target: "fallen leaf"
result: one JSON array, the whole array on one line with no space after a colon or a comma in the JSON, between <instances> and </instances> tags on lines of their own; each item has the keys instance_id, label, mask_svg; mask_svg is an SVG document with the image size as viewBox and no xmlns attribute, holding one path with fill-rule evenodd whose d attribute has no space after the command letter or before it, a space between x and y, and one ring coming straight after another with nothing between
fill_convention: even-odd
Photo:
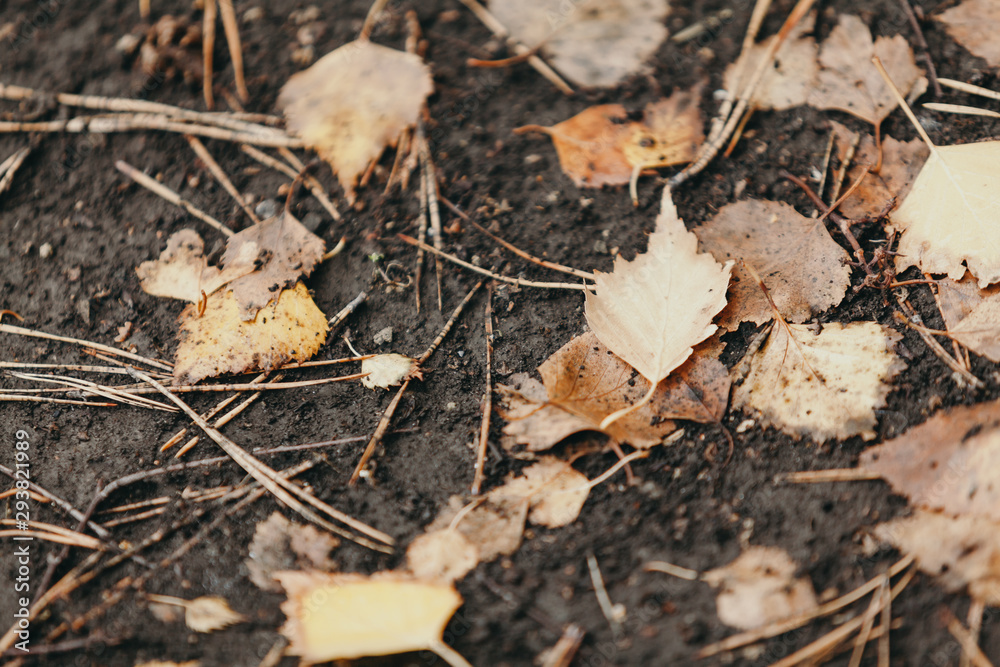
<instances>
[{"instance_id":1,"label":"fallen leaf","mask_svg":"<svg viewBox=\"0 0 1000 667\"><path fill-rule=\"evenodd\" d=\"M326 317L316 306L303 283L297 283L294 288L281 291L277 300L259 311L255 320L246 323L240 318L241 306L229 290L220 291L208 298L204 313L199 317L197 305L188 305L180 315L180 341L175 359L174 378L176 384L193 384L205 378L254 370L269 370L289 362L308 360L323 346L328 328Z\"/></svg>"},{"instance_id":2,"label":"fallen leaf","mask_svg":"<svg viewBox=\"0 0 1000 667\"><path fill-rule=\"evenodd\" d=\"M736 559L724 567L711 570L702 575L702 579L713 587L720 589L716 601L719 619L728 626L743 630L749 630L768 625L816 609L817 602L812 583L807 577L794 578L798 567L785 550L775 547L758 547L750 547Z\"/></svg>"},{"instance_id":3,"label":"fallen leaf","mask_svg":"<svg viewBox=\"0 0 1000 667\"><path fill-rule=\"evenodd\" d=\"M523 470L520 476L509 478L505 484L489 492L490 498L515 499L526 499L529 504L528 522L552 528L565 526L576 520L589 494L588 478L576 470L567 462L551 457L543 457L540 461Z\"/></svg>"},{"instance_id":4,"label":"fallen leaf","mask_svg":"<svg viewBox=\"0 0 1000 667\"><path fill-rule=\"evenodd\" d=\"M875 410L884 406L890 388L887 383L905 367L895 353L894 345L902 337L897 332L872 322L856 322L848 324L826 323L817 335L810 326L775 324L768 339L750 362L750 371L742 385L736 387L732 400L733 406L750 408L759 413L762 424L775 426L797 438L807 436L821 442L831 438L842 439L858 435L867 441L875 437Z\"/></svg>"},{"instance_id":5,"label":"fallen leaf","mask_svg":"<svg viewBox=\"0 0 1000 667\"><path fill-rule=\"evenodd\" d=\"M416 124L424 101L434 91L430 69L420 57L373 43L363 39L346 44L324 56L306 70L293 75L282 88L277 104L283 108L289 129L330 164L346 194L348 201L354 203L356 179L381 155L386 145L395 146L401 131Z\"/></svg>"},{"instance_id":6,"label":"fallen leaf","mask_svg":"<svg viewBox=\"0 0 1000 667\"><path fill-rule=\"evenodd\" d=\"M586 291L585 312L587 321L594 334L614 353L631 365L651 383L651 390L690 356L695 345L712 335L716 329L711 319L725 306L732 261L720 266L710 254L697 252L697 237L685 228L671 199L669 189L665 188L655 231L650 235L647 251L630 262L620 257L616 258L613 273L595 272L596 292ZM614 419L613 415L604 420L603 425ZM651 398L651 391L643 401Z\"/></svg>"},{"instance_id":7,"label":"fallen leaf","mask_svg":"<svg viewBox=\"0 0 1000 667\"><path fill-rule=\"evenodd\" d=\"M883 164L879 174L869 172L859 186L840 206L839 211L847 217L858 218L879 213L895 196L897 202L902 202L910 191L929 153L929 149L918 137L905 143L888 136L882 138ZM844 184L844 190L860 176L864 165L876 166L878 158L874 140L870 135L860 141Z\"/></svg>"},{"instance_id":8,"label":"fallen leaf","mask_svg":"<svg viewBox=\"0 0 1000 667\"><path fill-rule=\"evenodd\" d=\"M224 598L216 596L205 596L188 601L185 605L185 623L192 630L202 633L207 633L222 629L229 626L246 621L246 617L232 610Z\"/></svg>"},{"instance_id":9,"label":"fallen leaf","mask_svg":"<svg viewBox=\"0 0 1000 667\"><path fill-rule=\"evenodd\" d=\"M786 203L752 200L745 200L724 206L714 218L694 230L700 241L702 251L710 253L718 260L742 260L756 271L768 289L778 309L787 321L801 323L841 302L850 284L849 254L831 238L822 221L805 217ZM719 327L734 331L744 321L761 324L773 318L773 312L762 290L745 266L737 261L729 288L729 301L718 320Z\"/></svg>"},{"instance_id":10,"label":"fallen leaf","mask_svg":"<svg viewBox=\"0 0 1000 667\"><path fill-rule=\"evenodd\" d=\"M980 288L972 276L967 273L959 282L948 278L938 280L934 295L946 327L953 339L972 351L993 361L1000 361L1000 344L997 337L1000 332L1000 285L994 285L984 289Z\"/></svg>"},{"instance_id":11,"label":"fallen leaf","mask_svg":"<svg viewBox=\"0 0 1000 667\"><path fill-rule=\"evenodd\" d=\"M482 500L470 508L460 496L451 496L449 503L426 528L427 533L447 529L456 529L478 550L480 562L489 562L501 555L509 555L515 552L520 546L529 507L528 500L520 497L506 498L488 493ZM456 516L459 520L455 523Z\"/></svg>"},{"instance_id":12,"label":"fallen leaf","mask_svg":"<svg viewBox=\"0 0 1000 667\"><path fill-rule=\"evenodd\" d=\"M279 593L282 589L273 578L273 573L290 569L333 570L336 566L328 554L340 544L337 538L310 525L303 525L291 521L275 510L268 519L257 524L245 561L251 581L263 590Z\"/></svg>"},{"instance_id":13,"label":"fallen leaf","mask_svg":"<svg viewBox=\"0 0 1000 667\"><path fill-rule=\"evenodd\" d=\"M369 577L357 574L331 574L316 572L288 571L276 573L275 577L285 589L288 599L280 606L288 619L279 631L290 641L287 654L301 657L305 665L336 660L388 655L419 650L441 651L443 647L442 635L449 620L462 603L462 598L452 585L419 580L408 574L393 572L378 573Z\"/></svg>"},{"instance_id":14,"label":"fallen leaf","mask_svg":"<svg viewBox=\"0 0 1000 667\"><path fill-rule=\"evenodd\" d=\"M1000 523L976 516L951 517L943 514L917 509L912 516L881 524L874 529L876 537L897 547L900 551L915 556L919 569L937 578L947 590L954 591L967 587L971 596L989 606L1000 606Z\"/></svg>"},{"instance_id":15,"label":"fallen leaf","mask_svg":"<svg viewBox=\"0 0 1000 667\"><path fill-rule=\"evenodd\" d=\"M1000 293L1000 285L991 286L984 289L979 287L974 277L967 272L959 281L948 278L944 278L936 281L936 290L932 290L937 304L947 329L952 329L968 316L981 304L986 300Z\"/></svg>"},{"instance_id":16,"label":"fallen leaf","mask_svg":"<svg viewBox=\"0 0 1000 667\"><path fill-rule=\"evenodd\" d=\"M167 246L157 260L143 262L135 269L142 289L150 295L178 299L196 303L202 302L203 294L210 295L231 280L244 275L245 271L238 269L224 272L217 267L208 266L204 251L204 244L197 232L191 229L183 229L171 235L167 242Z\"/></svg>"},{"instance_id":17,"label":"fallen leaf","mask_svg":"<svg viewBox=\"0 0 1000 667\"><path fill-rule=\"evenodd\" d=\"M859 460L858 468L877 474L890 483L895 491L909 498L912 505L924 509L944 512L951 515L974 515L1000 522L1000 405L997 401L970 406L960 406L938 414L894 439L865 450Z\"/></svg>"},{"instance_id":18,"label":"fallen leaf","mask_svg":"<svg viewBox=\"0 0 1000 667\"><path fill-rule=\"evenodd\" d=\"M618 103L593 106L566 120L551 127L529 125L515 129L516 133L535 131L549 135L556 149L562 170L580 187L598 188L607 185L620 185L628 183L635 168L664 167L691 161L704 138L702 117L699 105L700 90L700 86L690 91L679 91L669 98L647 105L642 120L630 120L626 108Z\"/></svg>"},{"instance_id":19,"label":"fallen leaf","mask_svg":"<svg viewBox=\"0 0 1000 667\"><path fill-rule=\"evenodd\" d=\"M667 0L618 0L571 2L560 0L506 0L490 3L490 9L502 25L519 41L532 48L541 46L553 66L568 78L582 86L613 86L630 75L649 71L646 61L654 54L667 35L665 19L669 11Z\"/></svg>"},{"instance_id":20,"label":"fallen leaf","mask_svg":"<svg viewBox=\"0 0 1000 667\"><path fill-rule=\"evenodd\" d=\"M982 288L1000 281L1000 169L1000 141L988 141L979 143L934 147L906 198L891 216L891 225L901 233L896 261L897 270L901 272L911 266L919 266L924 273L945 274L956 280L962 278L967 266Z\"/></svg>"},{"instance_id":21,"label":"fallen leaf","mask_svg":"<svg viewBox=\"0 0 1000 667\"><path fill-rule=\"evenodd\" d=\"M872 63L873 56L879 57L893 81L904 97L916 86L926 86L907 41L901 34L890 37L882 36L873 41L869 29L858 16L842 14L837 25L822 44L819 54L820 69L808 97L808 104L820 109L833 109L846 112L876 125L898 106L896 98Z\"/></svg>"},{"instance_id":22,"label":"fallen leaf","mask_svg":"<svg viewBox=\"0 0 1000 667\"><path fill-rule=\"evenodd\" d=\"M1000 6L993 0L965 0L965 1L935 16L935 18L943 23L949 35L962 46L974 55L984 59L990 67L1000 67L1000 42L996 39L1000 29Z\"/></svg>"},{"instance_id":23,"label":"fallen leaf","mask_svg":"<svg viewBox=\"0 0 1000 667\"><path fill-rule=\"evenodd\" d=\"M375 355L362 361L361 372L370 374L361 379L362 384L369 389L381 388L386 390L391 386L397 386L410 376L419 377L420 372L415 359L399 354L391 353Z\"/></svg>"},{"instance_id":24,"label":"fallen leaf","mask_svg":"<svg viewBox=\"0 0 1000 667\"><path fill-rule=\"evenodd\" d=\"M460 579L477 566L480 559L479 549L459 531L450 527L425 533L414 539L409 546L406 553L406 568L419 579L440 581L449 583Z\"/></svg>"}]
</instances>

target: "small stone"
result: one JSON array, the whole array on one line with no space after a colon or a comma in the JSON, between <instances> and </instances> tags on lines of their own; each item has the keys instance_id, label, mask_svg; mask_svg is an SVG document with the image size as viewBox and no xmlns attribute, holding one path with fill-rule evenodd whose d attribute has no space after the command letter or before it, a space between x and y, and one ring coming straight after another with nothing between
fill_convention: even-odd
<instances>
[{"instance_id":1,"label":"small stone","mask_svg":"<svg viewBox=\"0 0 1000 667\"><path fill-rule=\"evenodd\" d=\"M279 204L274 199L264 199L255 206L255 214L263 220L273 217L279 212Z\"/></svg>"},{"instance_id":2,"label":"small stone","mask_svg":"<svg viewBox=\"0 0 1000 667\"><path fill-rule=\"evenodd\" d=\"M537 163L542 160L542 156L539 154L528 154L524 159L524 163L527 165L531 165Z\"/></svg>"},{"instance_id":3,"label":"small stone","mask_svg":"<svg viewBox=\"0 0 1000 667\"><path fill-rule=\"evenodd\" d=\"M91 324L90 301L88 298L79 298L75 304L75 309L77 313L81 318L85 324L89 326Z\"/></svg>"},{"instance_id":4,"label":"small stone","mask_svg":"<svg viewBox=\"0 0 1000 667\"><path fill-rule=\"evenodd\" d=\"M126 56L132 56L140 44L141 39L138 35L130 34L124 34L117 42L114 48L118 52Z\"/></svg>"},{"instance_id":5,"label":"small stone","mask_svg":"<svg viewBox=\"0 0 1000 667\"><path fill-rule=\"evenodd\" d=\"M607 243L602 239L598 239L600 240L595 241L593 247L594 252L601 254L608 254L608 248Z\"/></svg>"},{"instance_id":6,"label":"small stone","mask_svg":"<svg viewBox=\"0 0 1000 667\"><path fill-rule=\"evenodd\" d=\"M304 227L311 232L315 233L319 226L323 220L322 216L314 212L310 212L303 217L301 221Z\"/></svg>"},{"instance_id":7,"label":"small stone","mask_svg":"<svg viewBox=\"0 0 1000 667\"><path fill-rule=\"evenodd\" d=\"M392 342L393 335L393 331L392 327L386 327L374 335L373 340L376 345L388 344Z\"/></svg>"},{"instance_id":8,"label":"small stone","mask_svg":"<svg viewBox=\"0 0 1000 667\"><path fill-rule=\"evenodd\" d=\"M302 25L317 20L320 15L320 8L315 5L311 5L303 9L292 11L288 17L297 25Z\"/></svg>"},{"instance_id":9,"label":"small stone","mask_svg":"<svg viewBox=\"0 0 1000 667\"><path fill-rule=\"evenodd\" d=\"M53 255L54 251L53 246L49 243L43 243L39 248L39 256L43 259L48 259Z\"/></svg>"},{"instance_id":10,"label":"small stone","mask_svg":"<svg viewBox=\"0 0 1000 667\"><path fill-rule=\"evenodd\" d=\"M255 6L246 10L243 15L243 19L244 23L254 23L261 20L264 16L264 11L261 7Z\"/></svg>"}]
</instances>

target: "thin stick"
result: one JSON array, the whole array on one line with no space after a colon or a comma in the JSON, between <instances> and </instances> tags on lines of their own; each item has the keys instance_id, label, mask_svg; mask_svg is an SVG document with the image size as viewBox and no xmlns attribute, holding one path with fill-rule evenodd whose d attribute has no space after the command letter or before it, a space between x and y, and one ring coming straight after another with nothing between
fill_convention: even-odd
<instances>
[{"instance_id":1,"label":"thin stick","mask_svg":"<svg viewBox=\"0 0 1000 667\"><path fill-rule=\"evenodd\" d=\"M541 663L541 667L570 667L584 638L585 634L584 630L573 622L565 627L562 634L556 644L545 652L544 662Z\"/></svg>"},{"instance_id":2,"label":"thin stick","mask_svg":"<svg viewBox=\"0 0 1000 667\"><path fill-rule=\"evenodd\" d=\"M120 403L93 402L82 400L62 399L30 395L22 395L0 394L0 402L29 402L58 404L77 405L92 407L118 407Z\"/></svg>"},{"instance_id":3,"label":"thin stick","mask_svg":"<svg viewBox=\"0 0 1000 667\"><path fill-rule=\"evenodd\" d=\"M369 9L358 37L359 40L369 40L372 31L379 20L384 10L388 3L388 0L375 0Z\"/></svg>"},{"instance_id":4,"label":"thin stick","mask_svg":"<svg viewBox=\"0 0 1000 667\"><path fill-rule=\"evenodd\" d=\"M615 637L621 636L621 622L615 613L615 609L608 594L595 556L591 553L587 555L587 560L589 572L599 606L602 612L609 624Z\"/></svg>"},{"instance_id":5,"label":"thin stick","mask_svg":"<svg viewBox=\"0 0 1000 667\"><path fill-rule=\"evenodd\" d=\"M224 224L208 214L202 211L189 202L185 200L177 193L168 187L143 173L122 160L118 160L114 163L117 169L141 186L151 191L165 200L183 209L193 216L201 220L226 236L233 236L234 232Z\"/></svg>"},{"instance_id":6,"label":"thin stick","mask_svg":"<svg viewBox=\"0 0 1000 667\"><path fill-rule=\"evenodd\" d=\"M92 394L138 407L142 407L171 412L176 412L175 408L141 396L127 396L127 392L116 388L97 384L83 379L40 374L34 374L15 372L10 372L12 376L21 379L52 383L70 387L77 391Z\"/></svg>"},{"instance_id":7,"label":"thin stick","mask_svg":"<svg viewBox=\"0 0 1000 667\"><path fill-rule=\"evenodd\" d=\"M839 197L844 180L854 157L861 138L861 134L855 134L849 147L841 163L836 172L830 198L831 202L836 201Z\"/></svg>"},{"instance_id":8,"label":"thin stick","mask_svg":"<svg viewBox=\"0 0 1000 667\"><path fill-rule=\"evenodd\" d=\"M493 334L492 311L493 283L489 283L487 290L487 299L485 309L485 330L486 348L485 371L486 387L483 402L483 414L480 432L479 444L471 493L475 496L479 494L482 486L486 456L488 446L490 425L492 409L492 348Z\"/></svg>"},{"instance_id":9,"label":"thin stick","mask_svg":"<svg viewBox=\"0 0 1000 667\"><path fill-rule=\"evenodd\" d=\"M298 179L300 173L288 165L247 144L242 144L241 150L255 160L290 177L294 180ZM328 211L335 220L339 221L341 217L333 204L327 196L319 182L312 176L307 174L302 180L303 184L307 187L320 204ZM295 156L290 151L286 151L288 155Z\"/></svg>"},{"instance_id":10,"label":"thin stick","mask_svg":"<svg viewBox=\"0 0 1000 667\"><path fill-rule=\"evenodd\" d=\"M506 28L481 4L475 0L460 0L484 25L500 39L505 40L510 48L518 55L530 54L532 50L512 38ZM573 95L573 90L555 71L536 55L528 56L528 63L565 95Z\"/></svg>"},{"instance_id":11,"label":"thin stick","mask_svg":"<svg viewBox=\"0 0 1000 667\"><path fill-rule=\"evenodd\" d=\"M215 421L213 425L216 429L220 428L228 423L243 412L264 394L258 390L246 398L238 405L230 410ZM179 458L195 447L201 438L197 435L189 439L176 453L174 457ZM283 377L283 373L279 373L274 377L277 380ZM263 382L263 375L256 379Z\"/></svg>"},{"instance_id":12,"label":"thin stick","mask_svg":"<svg viewBox=\"0 0 1000 667\"><path fill-rule=\"evenodd\" d=\"M984 611L985 611L985 603L979 598L972 598L967 614L967 622L969 626L969 635L975 645L978 645ZM963 652L960 660L959 667L969 667L971 662L969 654L963 647Z\"/></svg>"},{"instance_id":13,"label":"thin stick","mask_svg":"<svg viewBox=\"0 0 1000 667\"><path fill-rule=\"evenodd\" d=\"M860 667L864 651L870 639L878 606L884 606L885 602L884 597L884 592L887 588L889 584L889 577L883 577L882 584L877 592L873 594L860 631L855 640L854 647L849 663L849 667Z\"/></svg>"},{"instance_id":14,"label":"thin stick","mask_svg":"<svg viewBox=\"0 0 1000 667\"><path fill-rule=\"evenodd\" d=\"M947 352L934 337L920 326L914 326L914 319L918 325L923 322L903 296L897 295L897 300L903 312L895 311L895 318L918 333L925 343L945 365L958 375L973 388L980 389L985 386L984 382L964 368Z\"/></svg>"},{"instance_id":15,"label":"thin stick","mask_svg":"<svg viewBox=\"0 0 1000 667\"><path fill-rule=\"evenodd\" d=\"M421 244L425 244L429 223L428 202L426 180L427 176L425 171L421 169L420 178L420 183L418 239ZM424 260L424 246L418 246L415 269L415 299L417 313L421 311L421 289ZM419 137L415 141L419 146Z\"/></svg>"},{"instance_id":16,"label":"thin stick","mask_svg":"<svg viewBox=\"0 0 1000 667\"><path fill-rule=\"evenodd\" d=\"M949 631L958 642L969 659L972 664L976 667L993 667L992 663L979 647L974 637L951 613L947 608L943 608L947 622L947 626Z\"/></svg>"},{"instance_id":17,"label":"thin stick","mask_svg":"<svg viewBox=\"0 0 1000 667\"><path fill-rule=\"evenodd\" d=\"M423 129L423 124L419 123L417 129L416 139L423 171L421 179L427 204L434 246L438 251L443 252L443 234L438 203L436 170L430 155L429 147ZM439 312L443 309L441 281L442 277L442 265L440 256L435 256L435 269L437 293Z\"/></svg>"},{"instance_id":18,"label":"thin stick","mask_svg":"<svg viewBox=\"0 0 1000 667\"><path fill-rule=\"evenodd\" d=\"M72 364L29 363L5 361L0 361L0 368L16 368L39 369L62 370L80 372L88 372L127 375L127 371L123 368L119 367ZM149 373L152 375L162 375L157 373Z\"/></svg>"},{"instance_id":19,"label":"thin stick","mask_svg":"<svg viewBox=\"0 0 1000 667\"><path fill-rule=\"evenodd\" d=\"M245 103L249 101L249 94L245 82L241 40L239 30L237 17L232 0L218 0L220 13L234 71L234 77L237 96L241 102Z\"/></svg>"},{"instance_id":20,"label":"thin stick","mask_svg":"<svg viewBox=\"0 0 1000 667\"><path fill-rule=\"evenodd\" d=\"M467 269L498 281L514 284L522 286L555 289L585 290L589 287L583 284L567 283L552 283L531 281L503 276L461 260L454 256L440 251L407 235L401 233L396 236L404 242L440 256Z\"/></svg>"},{"instance_id":21,"label":"thin stick","mask_svg":"<svg viewBox=\"0 0 1000 667\"><path fill-rule=\"evenodd\" d=\"M366 377L370 373L355 373L355 374L310 380L284 382L254 383L216 384L200 385L185 385L171 386L169 390L173 393L247 391L283 390L322 385L336 382L356 380ZM124 393L137 396L149 393L157 393L155 389L141 387L124 391Z\"/></svg>"},{"instance_id":22,"label":"thin stick","mask_svg":"<svg viewBox=\"0 0 1000 667\"><path fill-rule=\"evenodd\" d=\"M646 571L662 572L678 578L690 581L698 581L701 577L701 572L663 561L652 561L646 563L643 568Z\"/></svg>"},{"instance_id":23,"label":"thin stick","mask_svg":"<svg viewBox=\"0 0 1000 667\"><path fill-rule=\"evenodd\" d=\"M969 106L952 104L938 103L925 103L922 107L935 111L965 115L971 115L995 118L1000 118L1000 113L990 110Z\"/></svg>"},{"instance_id":24,"label":"thin stick","mask_svg":"<svg viewBox=\"0 0 1000 667\"><path fill-rule=\"evenodd\" d=\"M930 152L940 158L937 152L937 148L931 140L900 92L885 69L879 57L875 56L871 59L888 87L920 136L930 150Z\"/></svg>"},{"instance_id":25,"label":"thin stick","mask_svg":"<svg viewBox=\"0 0 1000 667\"><path fill-rule=\"evenodd\" d=\"M880 592L883 600L883 605L881 615L881 625L887 629L891 627L892 622L891 607L893 598L890 593L887 577ZM890 632L887 631L878 638L878 660L877 667L890 667Z\"/></svg>"},{"instance_id":26,"label":"thin stick","mask_svg":"<svg viewBox=\"0 0 1000 667\"><path fill-rule=\"evenodd\" d=\"M199 157L205 164L215 178L238 204L252 221L257 224L261 222L242 194L238 190L225 172L212 156L204 145L198 138L191 135L185 135L185 138ZM225 3L230 0L218 0Z\"/></svg>"},{"instance_id":27,"label":"thin stick","mask_svg":"<svg viewBox=\"0 0 1000 667\"><path fill-rule=\"evenodd\" d=\"M823 160L823 168L819 182L817 186L817 193L822 198L826 188L826 184L829 173L829 169L832 155L832 151L835 141L835 132L831 129L829 136L827 146Z\"/></svg>"},{"instance_id":28,"label":"thin stick","mask_svg":"<svg viewBox=\"0 0 1000 667\"><path fill-rule=\"evenodd\" d=\"M933 91L934 97L942 97L942 92L933 61L930 55L930 50L924 36L918 20L908 0L900 0L900 4L909 21L915 37L915 40L920 51L920 58L923 59L927 66L927 72Z\"/></svg>"},{"instance_id":29,"label":"thin stick","mask_svg":"<svg viewBox=\"0 0 1000 667\"><path fill-rule=\"evenodd\" d=\"M24 161L31 151L31 147L25 147L18 151L0 165L0 174L2 174L2 178L0 178L0 194L6 191L10 186L16 173Z\"/></svg>"},{"instance_id":30,"label":"thin stick","mask_svg":"<svg viewBox=\"0 0 1000 667\"><path fill-rule=\"evenodd\" d=\"M835 469L782 473L776 474L773 479L777 483L821 483L863 481L881 479L881 475L859 468L851 468L849 469Z\"/></svg>"},{"instance_id":31,"label":"thin stick","mask_svg":"<svg viewBox=\"0 0 1000 667\"><path fill-rule=\"evenodd\" d=\"M306 165L301 162L288 147L278 147L278 151L288 162L293 167L297 170L296 179L301 173L303 182L310 191L331 215L337 221L341 221L341 216L327 196L323 187L316 178L306 172Z\"/></svg>"},{"instance_id":32,"label":"thin stick","mask_svg":"<svg viewBox=\"0 0 1000 667\"><path fill-rule=\"evenodd\" d=\"M964 82L947 78L939 78L938 81L943 86L967 93L981 96L996 100L1000 100L1000 93L989 89Z\"/></svg>"},{"instance_id":33,"label":"thin stick","mask_svg":"<svg viewBox=\"0 0 1000 667\"><path fill-rule=\"evenodd\" d=\"M101 344L83 340L55 335L20 327L0 323L0 333L9 333L75 344L85 348L100 350L110 354L119 356L143 363L172 373L173 368L164 363L122 350Z\"/></svg>"},{"instance_id":34,"label":"thin stick","mask_svg":"<svg viewBox=\"0 0 1000 667\"><path fill-rule=\"evenodd\" d=\"M203 94L207 109L214 109L213 83L213 58L216 29L217 8L216 0L205 0L203 12Z\"/></svg>"},{"instance_id":35,"label":"thin stick","mask_svg":"<svg viewBox=\"0 0 1000 667\"><path fill-rule=\"evenodd\" d=\"M367 291L363 291L350 302L333 317L328 323L330 328L331 333L336 329L352 314L366 301L368 295ZM354 357L355 360L361 359L358 357ZM305 362L315 364L316 362ZM327 362L318 362L322 364Z\"/></svg>"}]
</instances>

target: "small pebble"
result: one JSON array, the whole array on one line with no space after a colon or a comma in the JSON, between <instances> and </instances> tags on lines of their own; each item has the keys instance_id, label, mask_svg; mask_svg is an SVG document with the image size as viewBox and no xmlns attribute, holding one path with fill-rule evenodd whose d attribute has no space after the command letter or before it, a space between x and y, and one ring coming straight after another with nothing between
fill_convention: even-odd
<instances>
[{"instance_id":1,"label":"small pebble","mask_svg":"<svg viewBox=\"0 0 1000 667\"><path fill-rule=\"evenodd\" d=\"M39 248L39 256L43 259L47 259L53 255L54 251L53 246L49 243L43 243Z\"/></svg>"},{"instance_id":2,"label":"small pebble","mask_svg":"<svg viewBox=\"0 0 1000 667\"><path fill-rule=\"evenodd\" d=\"M259 202L255 208L255 212L262 220L270 218L276 215L279 209L279 204L274 199L265 199Z\"/></svg>"},{"instance_id":3,"label":"small pebble","mask_svg":"<svg viewBox=\"0 0 1000 667\"><path fill-rule=\"evenodd\" d=\"M322 216L314 212L310 212L303 217L301 221L304 227L311 232L315 233L319 226L323 220Z\"/></svg>"},{"instance_id":4,"label":"small pebble","mask_svg":"<svg viewBox=\"0 0 1000 667\"><path fill-rule=\"evenodd\" d=\"M255 6L246 10L243 15L243 23L254 23L260 20L264 17L264 11L261 7Z\"/></svg>"},{"instance_id":5,"label":"small pebble","mask_svg":"<svg viewBox=\"0 0 1000 667\"><path fill-rule=\"evenodd\" d=\"M392 342L393 335L393 331L392 327L386 327L374 335L373 340L376 345L387 344Z\"/></svg>"}]
</instances>

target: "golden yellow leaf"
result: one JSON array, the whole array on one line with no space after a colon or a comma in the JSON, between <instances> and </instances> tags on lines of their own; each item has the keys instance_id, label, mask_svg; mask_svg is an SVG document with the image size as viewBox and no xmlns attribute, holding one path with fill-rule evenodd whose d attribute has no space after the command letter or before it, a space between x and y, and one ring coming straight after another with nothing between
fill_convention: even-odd
<instances>
[{"instance_id":1,"label":"golden yellow leaf","mask_svg":"<svg viewBox=\"0 0 1000 667\"><path fill-rule=\"evenodd\" d=\"M293 289L282 290L277 300L259 311L254 321L244 322L241 318L241 307L229 290L220 291L208 298L204 313L200 316L196 305L188 305L181 314L180 341L175 359L174 378L178 384L193 384L204 378L255 370L268 370L289 362L308 360L323 346L328 329L326 318L316 305L303 283L297 283Z\"/></svg>"},{"instance_id":2,"label":"golden yellow leaf","mask_svg":"<svg viewBox=\"0 0 1000 667\"><path fill-rule=\"evenodd\" d=\"M825 323L817 335L810 326L775 324L768 339L751 361L750 371L742 384L735 388L732 399L733 406L749 408L759 413L763 425L773 425L796 437L809 436L820 442L832 438L842 439L858 435L868 440L875 437L875 410L883 406L890 389L888 382L905 367L892 349L901 336L893 330L871 322L855 322L847 324Z\"/></svg>"},{"instance_id":3,"label":"golden yellow leaf","mask_svg":"<svg viewBox=\"0 0 1000 667\"><path fill-rule=\"evenodd\" d=\"M204 245L200 236L193 229L184 229L175 233L168 239L166 247L157 260L143 262L136 270L142 289L151 295L178 299L196 303L202 302L203 294L210 295L229 281L239 277L254 269L235 268L231 270L223 271L216 267L207 265L207 260L204 255Z\"/></svg>"},{"instance_id":4,"label":"golden yellow leaf","mask_svg":"<svg viewBox=\"0 0 1000 667\"><path fill-rule=\"evenodd\" d=\"M285 589L288 599L280 606L289 620L279 630L291 641L286 653L301 657L304 664L426 650L437 652L452 665L463 665L466 661L452 662L458 655L443 645L441 638L448 621L462 603L462 598L451 584L422 581L410 575L392 572L378 573L369 577L357 574L329 574L317 572L288 571L276 573L275 577Z\"/></svg>"},{"instance_id":5,"label":"golden yellow leaf","mask_svg":"<svg viewBox=\"0 0 1000 667\"><path fill-rule=\"evenodd\" d=\"M309 68L292 76L281 90L278 103L284 110L289 129L326 160L337 175L349 201L353 202L355 183L371 162L378 159L387 145L395 146L401 132L417 123L420 110L433 89L430 69L418 56L379 45L364 39L346 44L324 56Z\"/></svg>"},{"instance_id":6,"label":"golden yellow leaf","mask_svg":"<svg viewBox=\"0 0 1000 667\"><path fill-rule=\"evenodd\" d=\"M362 384L369 389L381 388L386 389L392 386L398 386L416 371L419 375L415 359L399 354L391 353L376 355L362 361L361 372L370 374L361 379Z\"/></svg>"},{"instance_id":7,"label":"golden yellow leaf","mask_svg":"<svg viewBox=\"0 0 1000 667\"><path fill-rule=\"evenodd\" d=\"M984 59L990 67L1000 67L1000 40L996 39L1000 31L1000 5L994 0L965 0L965 1L935 16L935 18L945 24L946 30L953 39L974 55Z\"/></svg>"}]
</instances>

